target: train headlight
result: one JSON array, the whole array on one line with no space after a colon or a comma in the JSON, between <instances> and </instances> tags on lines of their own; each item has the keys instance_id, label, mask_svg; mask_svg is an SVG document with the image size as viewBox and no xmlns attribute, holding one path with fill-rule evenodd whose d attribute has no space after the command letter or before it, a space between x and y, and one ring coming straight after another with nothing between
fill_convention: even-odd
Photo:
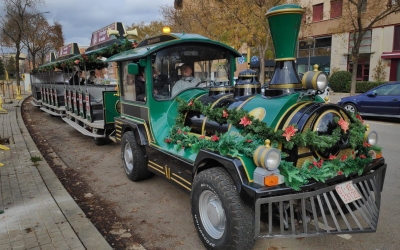
<instances>
[{"instance_id":1,"label":"train headlight","mask_svg":"<svg viewBox=\"0 0 400 250\"><path fill-rule=\"evenodd\" d=\"M266 139L266 145L264 146L259 146L256 150L253 156L253 159L256 165L256 166L264 168L271 171L275 170L279 167L281 159L281 153L278 149L270 147L270 141Z\"/></svg>"},{"instance_id":2,"label":"train headlight","mask_svg":"<svg viewBox=\"0 0 400 250\"><path fill-rule=\"evenodd\" d=\"M366 124L366 131L364 136L364 140L369 144L372 145L376 145L378 142L378 135L376 131L370 131L370 127L369 124Z\"/></svg>"},{"instance_id":3,"label":"train headlight","mask_svg":"<svg viewBox=\"0 0 400 250\"><path fill-rule=\"evenodd\" d=\"M370 133L369 131L367 138L367 142L371 145L376 145L378 141L378 135L376 131L371 131Z\"/></svg>"},{"instance_id":4,"label":"train headlight","mask_svg":"<svg viewBox=\"0 0 400 250\"><path fill-rule=\"evenodd\" d=\"M325 72L317 71L309 71L304 74L304 75L302 79L302 88L305 89L312 89L317 90L323 93L328 85L328 78Z\"/></svg>"}]
</instances>

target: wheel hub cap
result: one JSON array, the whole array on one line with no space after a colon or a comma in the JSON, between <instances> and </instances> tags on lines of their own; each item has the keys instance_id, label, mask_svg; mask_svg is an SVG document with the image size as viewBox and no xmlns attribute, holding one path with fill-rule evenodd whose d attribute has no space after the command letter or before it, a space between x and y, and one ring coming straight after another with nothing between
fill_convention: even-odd
<instances>
[{"instance_id":1,"label":"wheel hub cap","mask_svg":"<svg viewBox=\"0 0 400 250\"><path fill-rule=\"evenodd\" d=\"M212 192L208 190L204 190L200 196L199 203L199 207L200 217L203 225L208 234L215 239L219 239L223 236L225 229L226 215L221 202L217 196Z\"/></svg>"},{"instance_id":2,"label":"wheel hub cap","mask_svg":"<svg viewBox=\"0 0 400 250\"><path fill-rule=\"evenodd\" d=\"M125 145L124 154L124 158L125 164L128 170L131 171L133 168L133 157L132 150L128 142Z\"/></svg>"}]
</instances>

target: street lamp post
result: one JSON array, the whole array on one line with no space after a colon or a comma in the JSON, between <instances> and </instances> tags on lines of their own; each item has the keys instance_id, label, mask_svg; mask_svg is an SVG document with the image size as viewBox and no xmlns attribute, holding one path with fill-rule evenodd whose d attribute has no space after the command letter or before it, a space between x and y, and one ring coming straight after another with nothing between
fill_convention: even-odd
<instances>
[{"instance_id":1,"label":"street lamp post","mask_svg":"<svg viewBox=\"0 0 400 250\"><path fill-rule=\"evenodd\" d=\"M309 45L308 62L308 66L307 71L311 70L310 69L310 59L311 49L311 45L313 45L315 41L316 40L312 37L308 37L306 40L308 47Z\"/></svg>"}]
</instances>

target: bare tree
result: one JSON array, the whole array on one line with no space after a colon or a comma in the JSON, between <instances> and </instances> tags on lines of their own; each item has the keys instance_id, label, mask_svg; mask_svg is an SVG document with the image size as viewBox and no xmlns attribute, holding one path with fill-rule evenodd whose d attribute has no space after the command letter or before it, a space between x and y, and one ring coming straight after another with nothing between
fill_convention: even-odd
<instances>
[{"instance_id":1,"label":"bare tree","mask_svg":"<svg viewBox=\"0 0 400 250\"><path fill-rule=\"evenodd\" d=\"M8 46L15 48L16 52L16 72L17 86L20 86L19 67L19 62L21 50L23 49L24 44L22 43L25 33L25 24L29 21L27 14L32 13L37 13L36 6L43 2L40 0L2 0L4 5L4 16L2 16L1 21L2 28L1 37Z\"/></svg>"},{"instance_id":2,"label":"bare tree","mask_svg":"<svg viewBox=\"0 0 400 250\"><path fill-rule=\"evenodd\" d=\"M356 85L357 69L360 56L360 49L364 37L366 33L390 15L394 14L400 10L400 0L388 0L384 1L380 0L345 0L343 3L343 11L339 26L331 31L338 33L344 33L352 31L350 37L353 45L349 52L353 64L352 73L352 77L350 95L354 95L356 90Z\"/></svg>"},{"instance_id":3,"label":"bare tree","mask_svg":"<svg viewBox=\"0 0 400 250\"><path fill-rule=\"evenodd\" d=\"M29 21L25 27L26 33L22 40L23 43L26 47L30 56L33 68L36 68L37 64L37 55L42 53L47 54L52 50L57 49L63 45L64 41L61 24L56 22L53 26L49 25L45 18L40 14L35 14L29 17Z\"/></svg>"}]
</instances>

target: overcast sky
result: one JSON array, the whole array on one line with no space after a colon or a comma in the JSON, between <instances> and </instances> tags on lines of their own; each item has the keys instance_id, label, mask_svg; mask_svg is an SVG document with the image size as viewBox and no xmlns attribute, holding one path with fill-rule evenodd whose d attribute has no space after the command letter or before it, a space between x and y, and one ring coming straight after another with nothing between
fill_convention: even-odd
<instances>
[{"instance_id":1,"label":"overcast sky","mask_svg":"<svg viewBox=\"0 0 400 250\"><path fill-rule=\"evenodd\" d=\"M138 23L142 22L148 23L157 20L162 20L159 6L164 5L168 5L173 6L174 0L87 0L45 0L45 5L38 8L43 12L47 11L51 12L43 14L51 25L54 20L62 24L65 40L65 44L76 43L80 46L90 46L91 33L115 22L122 22L125 26L130 26L134 23Z\"/></svg>"}]
</instances>

